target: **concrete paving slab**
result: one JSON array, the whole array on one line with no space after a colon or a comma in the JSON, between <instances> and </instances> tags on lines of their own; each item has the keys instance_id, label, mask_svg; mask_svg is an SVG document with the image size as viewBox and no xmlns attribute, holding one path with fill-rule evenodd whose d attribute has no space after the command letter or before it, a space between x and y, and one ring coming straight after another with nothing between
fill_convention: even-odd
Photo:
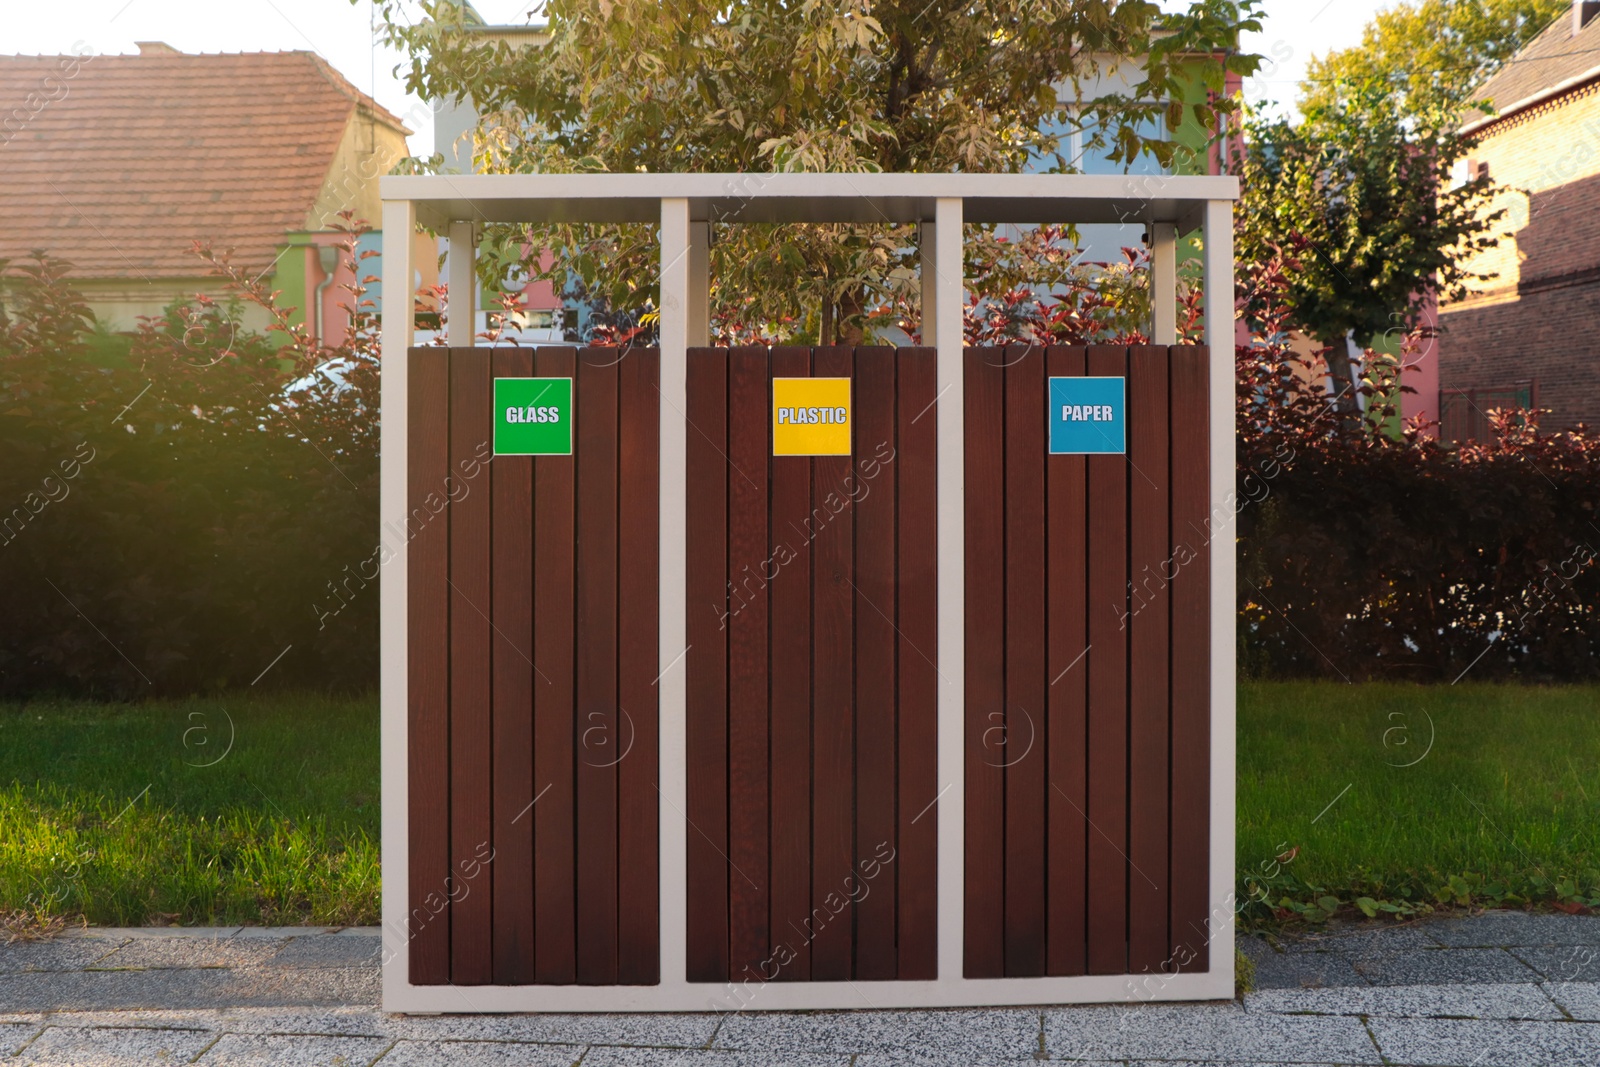
<instances>
[{"instance_id":1,"label":"concrete paving slab","mask_svg":"<svg viewBox=\"0 0 1600 1067\"><path fill-rule=\"evenodd\" d=\"M1279 946L1287 953L1332 951L1348 955L1363 956L1384 955L1439 947L1441 943L1430 934L1425 925L1383 926L1346 923L1315 932L1279 938Z\"/></svg>"},{"instance_id":2,"label":"concrete paving slab","mask_svg":"<svg viewBox=\"0 0 1600 1067\"><path fill-rule=\"evenodd\" d=\"M694 1049L707 1047L717 1029L718 1016L702 1014L679 1015L665 1013L621 1015L522 1015L388 1016L388 1032L410 1039L489 1040L586 1045L610 1045Z\"/></svg>"},{"instance_id":3,"label":"concrete paving slab","mask_svg":"<svg viewBox=\"0 0 1600 1067\"><path fill-rule=\"evenodd\" d=\"M1496 949L1436 949L1404 952L1389 955L1353 958L1352 962L1356 970L1375 985L1402 985L1482 983L1498 984L1536 982L1540 976L1507 951Z\"/></svg>"},{"instance_id":4,"label":"concrete paving slab","mask_svg":"<svg viewBox=\"0 0 1600 1067\"><path fill-rule=\"evenodd\" d=\"M1461 947L1537 947L1571 945L1586 945L1600 948L1600 917L1497 910L1478 915L1441 920L1426 924L1428 933L1444 944Z\"/></svg>"},{"instance_id":5,"label":"concrete paving slab","mask_svg":"<svg viewBox=\"0 0 1600 1067\"><path fill-rule=\"evenodd\" d=\"M261 1006L332 1006L378 1002L379 976L376 970L328 969L270 971L264 968L247 969L171 969L67 972L0 975L0 1002L17 1011L76 1011L146 1009L199 1009L238 1005Z\"/></svg>"},{"instance_id":6,"label":"concrete paving slab","mask_svg":"<svg viewBox=\"0 0 1600 1067\"><path fill-rule=\"evenodd\" d=\"M117 1028L70 1028L50 1026L17 1058L19 1063L94 1065L98 1067L143 1067L147 1065L187 1063L216 1039L216 1033L200 1030Z\"/></svg>"},{"instance_id":7,"label":"concrete paving slab","mask_svg":"<svg viewBox=\"0 0 1600 1067\"><path fill-rule=\"evenodd\" d=\"M1580 945L1551 947L1517 948L1507 951L1552 982L1600 982L1600 947Z\"/></svg>"},{"instance_id":8,"label":"concrete paving slab","mask_svg":"<svg viewBox=\"0 0 1600 1067\"><path fill-rule=\"evenodd\" d=\"M1100 1007L1047 1009L1045 1013L1045 1046L1051 1060L1129 1059L1257 1061L1267 1062L1377 1064L1382 1062L1359 1019L1342 1017L1258 1015L1245 1012L1237 1003L1190 1005L1147 1005L1125 1008Z\"/></svg>"},{"instance_id":9,"label":"concrete paving slab","mask_svg":"<svg viewBox=\"0 0 1600 1067\"><path fill-rule=\"evenodd\" d=\"M1544 989L1554 1001L1564 1009L1572 1019L1589 1022L1600 1022L1600 983L1588 982L1552 982L1545 984Z\"/></svg>"},{"instance_id":10,"label":"concrete paving slab","mask_svg":"<svg viewBox=\"0 0 1600 1067\"><path fill-rule=\"evenodd\" d=\"M327 1034L333 1036L400 1037L389 1023L402 1017L386 1015L374 1008L329 1008L231 1007L225 1009L56 1012L42 1018L56 1025L83 1027L125 1025L152 1028L205 1029L247 1034L291 1033L296 1034Z\"/></svg>"},{"instance_id":11,"label":"concrete paving slab","mask_svg":"<svg viewBox=\"0 0 1600 1067\"><path fill-rule=\"evenodd\" d=\"M851 1067L851 1056L839 1053L799 1054L776 1060L769 1053L761 1052L714 1050L675 1051L651 1049L604 1047L592 1047L583 1058L582 1067L767 1067L779 1063L789 1067ZM856 1064L867 1063L866 1057L856 1058Z\"/></svg>"},{"instance_id":12,"label":"concrete paving slab","mask_svg":"<svg viewBox=\"0 0 1600 1067\"><path fill-rule=\"evenodd\" d=\"M100 1010L167 1007L176 1008L207 1007L218 1003L228 985L227 972L217 970L170 971L143 971L66 972L0 976L0 1002L15 1010L47 1011L64 1010Z\"/></svg>"},{"instance_id":13,"label":"concrete paving slab","mask_svg":"<svg viewBox=\"0 0 1600 1067\"><path fill-rule=\"evenodd\" d=\"M1330 951L1318 953L1279 953L1264 946L1265 952L1258 957L1251 957L1255 967L1252 983L1254 989L1349 987L1364 987L1370 984L1355 968L1352 959L1348 956Z\"/></svg>"},{"instance_id":14,"label":"concrete paving slab","mask_svg":"<svg viewBox=\"0 0 1600 1067\"><path fill-rule=\"evenodd\" d=\"M337 934L348 928L321 926L276 926L272 927L254 926L240 927L234 936L241 938L258 938L284 941L297 937L325 935L330 936Z\"/></svg>"},{"instance_id":15,"label":"concrete paving slab","mask_svg":"<svg viewBox=\"0 0 1600 1067\"><path fill-rule=\"evenodd\" d=\"M1451 1067L1485 1067L1490 1063L1532 1067L1591 1067L1600 1062L1600 1024L1565 1023L1374 1019L1369 1022L1380 1048L1393 1062Z\"/></svg>"},{"instance_id":16,"label":"concrete paving slab","mask_svg":"<svg viewBox=\"0 0 1600 1067\"><path fill-rule=\"evenodd\" d=\"M1247 1012L1276 1014L1301 1013L1356 1016L1360 1015L1404 1018L1441 1017L1559 1021L1566 1017L1541 987L1533 983L1497 984L1426 985L1305 990L1269 990L1248 994L1243 1002Z\"/></svg>"},{"instance_id":17,"label":"concrete paving slab","mask_svg":"<svg viewBox=\"0 0 1600 1067\"><path fill-rule=\"evenodd\" d=\"M224 1009L103 1011L57 1013L50 1018L60 1025L127 1025L206 1028L244 1034L288 1033L378 1037L387 1039L465 1041L497 1041L577 1045L600 1044L678 1048L704 1048L709 1042L721 1017L708 1014L558 1015L478 1015L410 1016L386 1014L374 1007L329 1007L325 1008L232 1006Z\"/></svg>"},{"instance_id":18,"label":"concrete paving slab","mask_svg":"<svg viewBox=\"0 0 1600 1067\"><path fill-rule=\"evenodd\" d=\"M276 967L377 967L381 954L381 941L377 935L365 935L347 936L337 934L298 937L284 943L280 950L267 960L268 965Z\"/></svg>"},{"instance_id":19,"label":"concrete paving slab","mask_svg":"<svg viewBox=\"0 0 1600 1067\"><path fill-rule=\"evenodd\" d=\"M0 1057L14 1055L19 1048L37 1035L42 1028L42 1023L13 1021L15 1022L0 1022Z\"/></svg>"},{"instance_id":20,"label":"concrete paving slab","mask_svg":"<svg viewBox=\"0 0 1600 1067\"><path fill-rule=\"evenodd\" d=\"M0 974L16 974L37 971L70 971L84 969L128 942L121 939L72 939L45 941L20 941L0 944Z\"/></svg>"},{"instance_id":21,"label":"concrete paving slab","mask_svg":"<svg viewBox=\"0 0 1600 1067\"><path fill-rule=\"evenodd\" d=\"M376 1063L382 1067L437 1067L443 1063L454 1067L572 1067L583 1055L585 1046L534 1045L486 1042L430 1041L401 1040Z\"/></svg>"},{"instance_id":22,"label":"concrete paving slab","mask_svg":"<svg viewBox=\"0 0 1600 1067\"><path fill-rule=\"evenodd\" d=\"M233 937L244 928L237 926L222 927L84 927L66 931L63 936L70 936L124 940L132 938L148 938L160 940L191 937L214 940Z\"/></svg>"},{"instance_id":23,"label":"concrete paving slab","mask_svg":"<svg viewBox=\"0 0 1600 1067\"><path fill-rule=\"evenodd\" d=\"M229 975L229 981L222 991L221 999L204 1006L225 1007L232 1005L304 1007L326 1006L377 1005L381 997L381 976L377 968L337 968L275 969L268 967L256 967L217 972Z\"/></svg>"},{"instance_id":24,"label":"concrete paving slab","mask_svg":"<svg viewBox=\"0 0 1600 1067\"><path fill-rule=\"evenodd\" d=\"M730 1016L716 1035L715 1047L764 1052L780 1063L792 1056L817 1052L842 1053L899 1053L926 1049L951 1050L972 1062L1031 1058L1039 1048L1039 1013L1036 1009L938 1010L790 1013L746 1012Z\"/></svg>"},{"instance_id":25,"label":"concrete paving slab","mask_svg":"<svg viewBox=\"0 0 1600 1067\"><path fill-rule=\"evenodd\" d=\"M240 967L264 963L281 951L288 942L262 939L180 937L165 939L141 938L131 939L95 963L91 969Z\"/></svg>"},{"instance_id":26,"label":"concrete paving slab","mask_svg":"<svg viewBox=\"0 0 1600 1067\"><path fill-rule=\"evenodd\" d=\"M946 1049L935 1046L891 1052L870 1052L857 1055L853 1061L854 1067L1026 1067L1039 1063L1037 1056L990 1056L976 1057L959 1049ZM1109 1061L1120 1065L1123 1061Z\"/></svg>"},{"instance_id":27,"label":"concrete paving slab","mask_svg":"<svg viewBox=\"0 0 1600 1067\"><path fill-rule=\"evenodd\" d=\"M362 1067L373 1062L391 1047L392 1042L385 1039L287 1035L248 1035L226 1034L195 1062L206 1067Z\"/></svg>"}]
</instances>

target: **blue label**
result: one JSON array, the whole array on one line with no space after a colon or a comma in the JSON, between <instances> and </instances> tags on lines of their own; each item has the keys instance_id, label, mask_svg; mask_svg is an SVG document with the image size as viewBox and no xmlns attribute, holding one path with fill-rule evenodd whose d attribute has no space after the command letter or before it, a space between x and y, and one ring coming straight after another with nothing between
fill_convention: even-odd
<instances>
[{"instance_id":1,"label":"blue label","mask_svg":"<svg viewBox=\"0 0 1600 1067\"><path fill-rule=\"evenodd\" d=\"M1049 381L1047 416L1050 454L1125 454L1125 379L1121 377L1051 377Z\"/></svg>"}]
</instances>

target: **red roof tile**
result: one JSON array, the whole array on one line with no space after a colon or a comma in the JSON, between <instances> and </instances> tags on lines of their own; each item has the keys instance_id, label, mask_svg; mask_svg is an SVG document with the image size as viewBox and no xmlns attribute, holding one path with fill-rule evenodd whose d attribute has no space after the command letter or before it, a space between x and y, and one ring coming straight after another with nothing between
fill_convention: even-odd
<instances>
[{"instance_id":1,"label":"red roof tile","mask_svg":"<svg viewBox=\"0 0 1600 1067\"><path fill-rule=\"evenodd\" d=\"M84 57L0 56L0 258L19 258L41 248L74 264L74 275L86 278L175 278L206 273L189 248L195 238L234 251L234 262L249 270L265 269L278 254L285 233L305 226L347 126L357 111L406 134L411 131L310 52L193 55L153 51L142 55Z\"/></svg>"}]
</instances>

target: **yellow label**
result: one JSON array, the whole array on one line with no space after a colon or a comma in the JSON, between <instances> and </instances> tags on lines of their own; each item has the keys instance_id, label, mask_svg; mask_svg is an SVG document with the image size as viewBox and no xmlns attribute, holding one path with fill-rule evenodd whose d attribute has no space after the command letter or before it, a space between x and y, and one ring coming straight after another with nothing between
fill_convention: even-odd
<instances>
[{"instance_id":1,"label":"yellow label","mask_svg":"<svg viewBox=\"0 0 1600 1067\"><path fill-rule=\"evenodd\" d=\"M850 455L853 417L851 409L851 378L773 378L772 383L773 411L772 435L774 456L819 455Z\"/></svg>"}]
</instances>

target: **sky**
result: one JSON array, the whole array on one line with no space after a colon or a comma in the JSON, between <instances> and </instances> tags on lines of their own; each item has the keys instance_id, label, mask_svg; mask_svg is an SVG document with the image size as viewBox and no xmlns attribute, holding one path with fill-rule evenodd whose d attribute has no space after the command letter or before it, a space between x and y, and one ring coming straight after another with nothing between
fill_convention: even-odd
<instances>
[{"instance_id":1,"label":"sky","mask_svg":"<svg viewBox=\"0 0 1600 1067\"><path fill-rule=\"evenodd\" d=\"M411 150L423 156L432 153L432 118L424 102L404 92L403 80L392 74L401 57L375 43L371 0L134 0L0 0L0 54L63 54L81 43L99 54L134 53L136 41L161 41L187 53L313 49L356 85L400 117L412 131ZM1247 38L1245 48L1268 57L1262 72L1246 82L1247 99L1291 103L1309 56L1359 43L1362 28L1375 12L1394 0L1268 0L1262 5L1264 32ZM522 24L539 0L473 0L489 22ZM1164 7L1182 6L1182 0L1164 0Z\"/></svg>"}]
</instances>

